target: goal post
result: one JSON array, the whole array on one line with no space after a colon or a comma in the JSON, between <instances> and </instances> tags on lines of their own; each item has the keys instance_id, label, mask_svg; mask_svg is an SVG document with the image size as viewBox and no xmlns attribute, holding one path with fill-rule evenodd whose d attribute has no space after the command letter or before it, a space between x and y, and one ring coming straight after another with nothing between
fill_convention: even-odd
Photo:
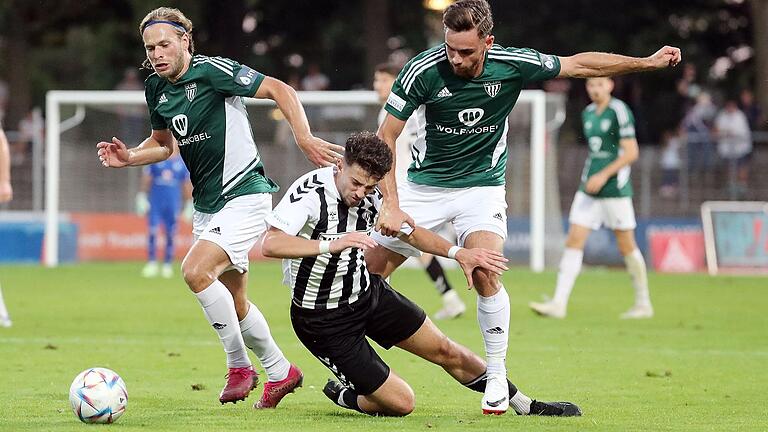
<instances>
[{"instance_id":1,"label":"goal post","mask_svg":"<svg viewBox=\"0 0 768 432\"><path fill-rule=\"evenodd\" d=\"M71 130L82 129L81 123L90 121L86 118L95 112L114 111L118 105L145 109L144 91L92 91L52 90L46 96L45 234L43 258L45 266L54 267L59 264L59 224L67 219L70 209L62 208L62 157L67 155L68 148L77 144L82 160L70 157L63 175L82 175L78 182L98 182L100 178L91 178L98 172L89 165L98 166L95 145L98 141L109 139L116 131L98 120L92 120L88 132L79 132L76 137L64 141L61 136ZM547 118L559 115L548 110L548 101L552 106L552 96L540 90L524 90L521 94L513 114L520 111L523 117L529 119L530 134L510 135L509 141L515 139L529 142L529 169L528 216L530 220L529 265L534 272L544 271L545 259L546 218L548 213L545 196L548 169L545 169L547 146ZM356 130L376 130L375 118L380 106L374 91L325 91L321 92L298 92L300 100L306 109L315 134L330 141L339 142ZM279 183L286 187L285 182L302 174L310 167L302 157L290 156L301 152L293 146L286 146L272 151L277 162L265 159L268 176L281 175ZM271 100L244 98L249 109L259 109L258 119L250 118L255 132L268 123L273 130L276 122L274 104ZM117 201L121 198L101 191L101 200ZM126 204L113 204L108 211L125 211ZM79 187L75 184L65 190L65 195L77 194ZM124 183L125 188L136 187L138 180ZM256 138L260 152L264 152L263 139ZM281 165L282 158L290 158L293 162ZM557 100L557 110L561 111L562 100ZM78 208L87 207L89 203L81 203ZM76 201L87 201L83 198L72 198ZM80 169L81 164L90 168ZM138 143L130 142L129 147Z\"/></svg>"}]
</instances>

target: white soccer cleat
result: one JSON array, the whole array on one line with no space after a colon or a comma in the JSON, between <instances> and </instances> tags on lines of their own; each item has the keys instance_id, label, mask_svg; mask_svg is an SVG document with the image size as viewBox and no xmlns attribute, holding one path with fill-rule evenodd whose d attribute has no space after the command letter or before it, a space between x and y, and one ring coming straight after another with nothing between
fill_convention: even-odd
<instances>
[{"instance_id":1,"label":"white soccer cleat","mask_svg":"<svg viewBox=\"0 0 768 432\"><path fill-rule=\"evenodd\" d=\"M486 386L483 398L481 404L483 414L503 415L508 409L509 405L509 389L506 377L502 375L497 375L495 374L487 376Z\"/></svg>"},{"instance_id":2,"label":"white soccer cleat","mask_svg":"<svg viewBox=\"0 0 768 432\"><path fill-rule=\"evenodd\" d=\"M153 261L146 263L141 272L141 275L146 278L152 278L157 277L159 272L159 268L157 263Z\"/></svg>"},{"instance_id":3,"label":"white soccer cleat","mask_svg":"<svg viewBox=\"0 0 768 432\"><path fill-rule=\"evenodd\" d=\"M550 300L542 303L532 302L529 303L529 307L537 314L541 316L559 319L562 319L566 317L566 309L565 305L560 304Z\"/></svg>"},{"instance_id":4,"label":"white soccer cleat","mask_svg":"<svg viewBox=\"0 0 768 432\"><path fill-rule=\"evenodd\" d=\"M632 308L620 315L620 319L645 319L652 318L654 314L652 306L648 305L636 305L632 307Z\"/></svg>"},{"instance_id":5,"label":"white soccer cleat","mask_svg":"<svg viewBox=\"0 0 768 432\"><path fill-rule=\"evenodd\" d=\"M164 278L168 279L173 277L174 273L173 268L171 264L164 264L161 271L161 276Z\"/></svg>"},{"instance_id":6,"label":"white soccer cleat","mask_svg":"<svg viewBox=\"0 0 768 432\"><path fill-rule=\"evenodd\" d=\"M436 320L444 320L456 318L466 311L466 306L455 290L451 290L443 294L443 308L436 312L434 316Z\"/></svg>"},{"instance_id":7,"label":"white soccer cleat","mask_svg":"<svg viewBox=\"0 0 768 432\"><path fill-rule=\"evenodd\" d=\"M12 326L12 322L10 318L8 317L0 317L0 327L7 328L11 327Z\"/></svg>"}]
</instances>

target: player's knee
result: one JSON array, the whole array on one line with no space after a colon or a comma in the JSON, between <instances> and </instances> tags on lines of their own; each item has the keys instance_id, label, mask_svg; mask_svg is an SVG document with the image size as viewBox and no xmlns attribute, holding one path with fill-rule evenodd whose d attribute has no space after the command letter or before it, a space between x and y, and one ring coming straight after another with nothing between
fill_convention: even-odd
<instances>
[{"instance_id":1,"label":"player's knee","mask_svg":"<svg viewBox=\"0 0 768 432\"><path fill-rule=\"evenodd\" d=\"M489 296L494 294L498 291L499 285L497 275L489 271L477 268L473 272L473 280L477 291L484 296Z\"/></svg>"},{"instance_id":2,"label":"player's knee","mask_svg":"<svg viewBox=\"0 0 768 432\"><path fill-rule=\"evenodd\" d=\"M182 263L182 274L185 281L191 290L196 293L200 292L212 284L216 277L209 269L202 268L202 267L199 263L195 263L185 259Z\"/></svg>"},{"instance_id":3,"label":"player's knee","mask_svg":"<svg viewBox=\"0 0 768 432\"><path fill-rule=\"evenodd\" d=\"M406 416L413 412L415 408L415 395L410 387L406 386L396 400L391 402L388 407L392 416Z\"/></svg>"}]
</instances>

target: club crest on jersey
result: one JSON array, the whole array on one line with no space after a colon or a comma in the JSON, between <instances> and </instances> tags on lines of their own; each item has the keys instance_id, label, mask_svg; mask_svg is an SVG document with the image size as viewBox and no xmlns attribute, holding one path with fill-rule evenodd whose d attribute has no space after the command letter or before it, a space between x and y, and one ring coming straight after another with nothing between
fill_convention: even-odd
<instances>
[{"instance_id":1,"label":"club crest on jersey","mask_svg":"<svg viewBox=\"0 0 768 432\"><path fill-rule=\"evenodd\" d=\"M486 92L489 96L493 98L494 97L498 94L501 88L501 82L497 81L493 82L487 82L483 84L483 86Z\"/></svg>"},{"instance_id":2,"label":"club crest on jersey","mask_svg":"<svg viewBox=\"0 0 768 432\"><path fill-rule=\"evenodd\" d=\"M464 124L469 127L471 127L478 123L482 119L484 114L484 110L480 108L471 108L463 110L458 113L458 119Z\"/></svg>"},{"instance_id":3,"label":"club crest on jersey","mask_svg":"<svg viewBox=\"0 0 768 432\"><path fill-rule=\"evenodd\" d=\"M196 83L189 83L185 85L185 90L187 99L191 102L192 102L196 95L197 89Z\"/></svg>"},{"instance_id":4,"label":"club crest on jersey","mask_svg":"<svg viewBox=\"0 0 768 432\"><path fill-rule=\"evenodd\" d=\"M600 124L601 129L603 132L607 132L611 126L611 120L609 119L603 119Z\"/></svg>"}]
</instances>

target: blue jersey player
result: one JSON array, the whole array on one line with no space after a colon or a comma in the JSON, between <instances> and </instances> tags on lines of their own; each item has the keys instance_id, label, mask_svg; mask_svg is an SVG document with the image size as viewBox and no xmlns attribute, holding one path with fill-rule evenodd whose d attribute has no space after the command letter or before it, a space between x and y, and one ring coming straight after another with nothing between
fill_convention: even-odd
<instances>
[{"instance_id":1,"label":"blue jersey player","mask_svg":"<svg viewBox=\"0 0 768 432\"><path fill-rule=\"evenodd\" d=\"M184 213L191 213L187 208L191 208L191 188L188 172L181 157L177 153L170 158L164 161L147 166L144 170L140 192L137 197L137 213L142 214L147 214L148 224L148 261L142 271L143 277L155 277L160 274L167 279L173 276L172 262L174 253L174 245L173 240L177 219L182 210L183 198L187 199ZM164 259L162 269L158 265L156 258L157 246L157 239L162 222L166 238Z\"/></svg>"}]
</instances>

